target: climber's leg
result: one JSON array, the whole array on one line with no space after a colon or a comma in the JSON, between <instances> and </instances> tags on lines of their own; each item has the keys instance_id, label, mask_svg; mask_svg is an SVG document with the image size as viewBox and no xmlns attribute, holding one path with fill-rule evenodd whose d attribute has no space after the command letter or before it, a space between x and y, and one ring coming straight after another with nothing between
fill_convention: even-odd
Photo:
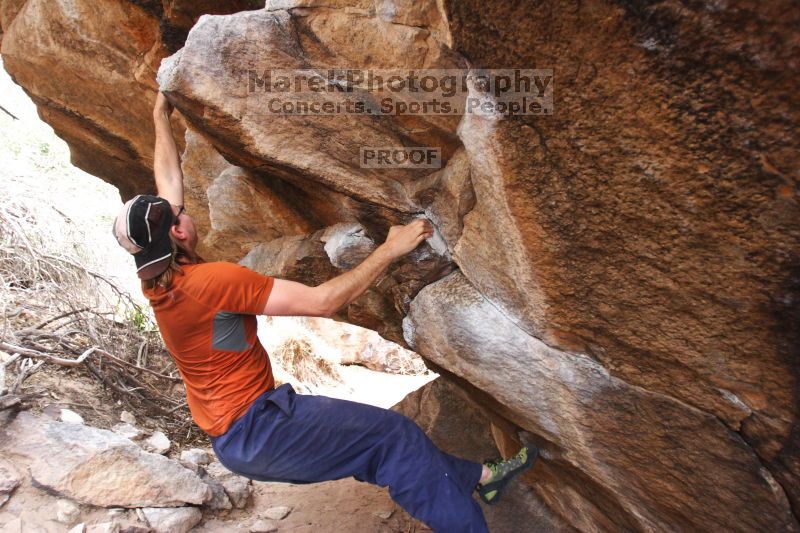
<instances>
[{"instance_id":1,"label":"climber's leg","mask_svg":"<svg viewBox=\"0 0 800 533\"><path fill-rule=\"evenodd\" d=\"M223 436L212 439L214 449L223 464L233 471L255 480L306 483L351 477L389 488L391 497L413 516L425 522L436 531L487 532L481 508L472 495L481 475L482 465L450 456L440 451L416 424L396 412L358 403L318 396L298 395L286 385L259 397L244 415Z\"/></svg>"}]
</instances>

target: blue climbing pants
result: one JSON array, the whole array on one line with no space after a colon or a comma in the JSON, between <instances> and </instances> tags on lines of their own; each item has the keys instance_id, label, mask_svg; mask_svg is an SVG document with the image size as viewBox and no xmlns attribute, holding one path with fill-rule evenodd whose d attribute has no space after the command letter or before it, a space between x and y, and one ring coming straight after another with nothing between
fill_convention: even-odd
<instances>
[{"instance_id":1,"label":"blue climbing pants","mask_svg":"<svg viewBox=\"0 0 800 533\"><path fill-rule=\"evenodd\" d=\"M311 483L351 477L384 487L388 486L391 497L411 515L425 523L436 532L453 533L488 532L482 511L472 493L480 478L482 465L441 452L414 422L399 413L363 404L320 396L296 394L290 385L286 384L264 393L253 402L245 414L235 421L224 435L211 438L213 448L221 463L231 471L254 480L299 483Z\"/></svg>"}]
</instances>

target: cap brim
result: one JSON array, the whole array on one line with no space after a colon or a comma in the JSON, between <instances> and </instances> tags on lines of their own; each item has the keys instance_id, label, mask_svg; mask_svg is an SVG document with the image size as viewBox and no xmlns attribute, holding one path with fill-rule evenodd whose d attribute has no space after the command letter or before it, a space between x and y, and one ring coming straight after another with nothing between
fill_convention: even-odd
<instances>
[{"instance_id":1,"label":"cap brim","mask_svg":"<svg viewBox=\"0 0 800 533\"><path fill-rule=\"evenodd\" d=\"M172 246L169 238L165 238L158 242L152 244L149 248L134 255L135 262L137 267L137 274L140 279L147 280L154 278L166 271L171 262L172 256Z\"/></svg>"}]
</instances>

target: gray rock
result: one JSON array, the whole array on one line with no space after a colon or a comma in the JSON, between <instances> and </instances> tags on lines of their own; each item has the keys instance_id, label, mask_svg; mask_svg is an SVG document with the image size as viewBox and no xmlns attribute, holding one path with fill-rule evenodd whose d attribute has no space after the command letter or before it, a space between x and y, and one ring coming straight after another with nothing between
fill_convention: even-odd
<instances>
[{"instance_id":1,"label":"gray rock","mask_svg":"<svg viewBox=\"0 0 800 533\"><path fill-rule=\"evenodd\" d=\"M78 518L80 514L80 508L72 501L64 499L59 499L56 504L56 508L57 514L56 518L58 522L69 525L75 522Z\"/></svg>"},{"instance_id":2,"label":"gray rock","mask_svg":"<svg viewBox=\"0 0 800 533\"><path fill-rule=\"evenodd\" d=\"M320 239L325 243L324 249L333 265L338 268L351 269L361 263L376 247L374 241L366 236L364 227L357 223L341 223L326 228Z\"/></svg>"},{"instance_id":3,"label":"gray rock","mask_svg":"<svg viewBox=\"0 0 800 533\"><path fill-rule=\"evenodd\" d=\"M144 436L143 431L139 428L135 426L125 422L120 422L112 427L111 430L116 433L124 437L134 441L139 440Z\"/></svg>"},{"instance_id":4,"label":"gray rock","mask_svg":"<svg viewBox=\"0 0 800 533\"><path fill-rule=\"evenodd\" d=\"M131 413L127 411L122 411L120 414L120 420L125 423L132 425L136 425L137 422L135 416Z\"/></svg>"},{"instance_id":5,"label":"gray rock","mask_svg":"<svg viewBox=\"0 0 800 533\"><path fill-rule=\"evenodd\" d=\"M182 451L180 455L180 460L183 462L190 462L199 465L206 465L210 463L212 459L209 453L205 450L198 448L193 448L191 449Z\"/></svg>"},{"instance_id":6,"label":"gray rock","mask_svg":"<svg viewBox=\"0 0 800 533\"><path fill-rule=\"evenodd\" d=\"M188 504L202 504L211 497L211 490L198 476L175 461L159 455L146 452L127 439L109 431L81 425L69 424L35 416L23 411L4 429L4 448L12 451L30 471L33 480L40 485L78 502L105 507L177 506Z\"/></svg>"},{"instance_id":7,"label":"gray rock","mask_svg":"<svg viewBox=\"0 0 800 533\"><path fill-rule=\"evenodd\" d=\"M0 458L0 505L4 504L9 499L11 494L22 481L22 476L14 466L14 465L4 459Z\"/></svg>"},{"instance_id":8,"label":"gray rock","mask_svg":"<svg viewBox=\"0 0 800 533\"><path fill-rule=\"evenodd\" d=\"M85 533L86 531L86 525L83 523L82 523L75 525L73 528L68 531L68 533Z\"/></svg>"},{"instance_id":9,"label":"gray rock","mask_svg":"<svg viewBox=\"0 0 800 533\"><path fill-rule=\"evenodd\" d=\"M207 470L211 476L221 483L235 508L245 508L252 493L252 485L250 480L242 476L240 476L228 470L220 463L220 462L216 461L208 465Z\"/></svg>"},{"instance_id":10,"label":"gray rock","mask_svg":"<svg viewBox=\"0 0 800 533\"><path fill-rule=\"evenodd\" d=\"M274 520L281 520L290 514L293 508L289 506L278 506L269 508L258 515L263 518Z\"/></svg>"},{"instance_id":11,"label":"gray rock","mask_svg":"<svg viewBox=\"0 0 800 533\"><path fill-rule=\"evenodd\" d=\"M204 506L213 510L227 510L233 508L233 505L222 483L212 476L202 467L195 465L196 470L201 479L208 484L212 492L212 497Z\"/></svg>"},{"instance_id":12,"label":"gray rock","mask_svg":"<svg viewBox=\"0 0 800 533\"><path fill-rule=\"evenodd\" d=\"M202 513L197 507L180 507L178 508L143 508L142 511L148 523L156 533L184 533L190 530L198 524L202 519Z\"/></svg>"},{"instance_id":13,"label":"gray rock","mask_svg":"<svg viewBox=\"0 0 800 533\"><path fill-rule=\"evenodd\" d=\"M277 525L273 522L269 520L260 519L253 523L247 530L251 533L272 533L278 531Z\"/></svg>"},{"instance_id":14,"label":"gray rock","mask_svg":"<svg viewBox=\"0 0 800 533\"><path fill-rule=\"evenodd\" d=\"M148 451L159 454L166 454L169 450L171 446L171 443L167 436L161 431L155 431L152 435L143 442L143 447Z\"/></svg>"},{"instance_id":15,"label":"gray rock","mask_svg":"<svg viewBox=\"0 0 800 533\"><path fill-rule=\"evenodd\" d=\"M74 411L68 409L62 408L60 411L60 417L59 417L61 421L67 423L80 424L84 424L84 420L82 416Z\"/></svg>"}]
</instances>

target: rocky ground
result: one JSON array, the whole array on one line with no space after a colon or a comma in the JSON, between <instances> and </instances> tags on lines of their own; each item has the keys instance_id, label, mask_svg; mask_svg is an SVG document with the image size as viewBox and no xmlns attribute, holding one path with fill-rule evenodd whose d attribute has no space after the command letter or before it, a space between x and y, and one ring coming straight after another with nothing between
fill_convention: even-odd
<instances>
[{"instance_id":1,"label":"rocky ground","mask_svg":"<svg viewBox=\"0 0 800 533\"><path fill-rule=\"evenodd\" d=\"M59 411L51 413L58 418L21 412L5 426L1 436L4 452L0 464L0 529L4 532L43 532L62 533L136 532L181 533L187 531L207 532L340 531L403 532L428 530L392 503L386 490L350 479L314 485L299 485L253 482L232 474L216 461L210 449L178 449L161 433L149 434L121 421L113 432L85 426L74 411Z\"/></svg>"},{"instance_id":2,"label":"rocky ground","mask_svg":"<svg viewBox=\"0 0 800 533\"><path fill-rule=\"evenodd\" d=\"M49 364L27 377L23 390L37 393L21 404L0 412L0 532L157 532L172 533L193 530L206 532L331 531L411 532L428 530L392 502L386 490L350 479L316 485L298 485L253 482L232 474L216 461L206 438L197 432L174 433L161 417L148 416L148 410L138 411L81 368L68 369ZM273 350L277 375L301 390L387 406L403 398L411 390L436 377L432 374L389 374L324 359L311 350L312 345L324 351L325 342L295 331L296 337L287 338ZM303 361L302 373L281 368L289 358ZM182 388L176 383L171 395L181 399ZM397 352L386 360L398 363ZM406 360L405 369L417 364Z\"/></svg>"},{"instance_id":3,"label":"rocky ground","mask_svg":"<svg viewBox=\"0 0 800 533\"><path fill-rule=\"evenodd\" d=\"M181 533L189 530L200 533L292 531L297 532L335 532L404 533L431 531L423 524L415 520L390 500L387 490L350 479L307 485L253 482L225 470L207 446L196 448L172 442L158 431L141 430L142 421L124 410L110 431L87 426L78 412L53 405L40 411L2 412L0 437L0 532L92 533ZM404 398L394 409L415 420L439 447L464 458L478 461L497 456L492 428L480 407L450 382L438 378ZM574 531L542 506L531 505L531 489L524 482L511 486L500 506L482 506L492 532L515 533L523 531ZM538 465L523 478L534 481L545 472Z\"/></svg>"}]
</instances>

